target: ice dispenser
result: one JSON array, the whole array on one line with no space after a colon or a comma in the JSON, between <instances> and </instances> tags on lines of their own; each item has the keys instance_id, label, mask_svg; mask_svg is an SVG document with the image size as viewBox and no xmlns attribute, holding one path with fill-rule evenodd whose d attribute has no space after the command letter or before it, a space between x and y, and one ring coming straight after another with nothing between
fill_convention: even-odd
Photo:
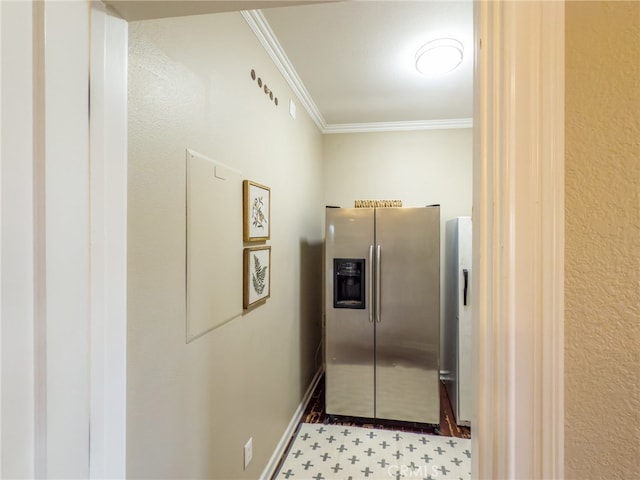
<instances>
[{"instance_id":1,"label":"ice dispenser","mask_svg":"<svg viewBox=\"0 0 640 480\"><path fill-rule=\"evenodd\" d=\"M334 308L365 309L365 259L340 259L336 258L334 261Z\"/></svg>"}]
</instances>

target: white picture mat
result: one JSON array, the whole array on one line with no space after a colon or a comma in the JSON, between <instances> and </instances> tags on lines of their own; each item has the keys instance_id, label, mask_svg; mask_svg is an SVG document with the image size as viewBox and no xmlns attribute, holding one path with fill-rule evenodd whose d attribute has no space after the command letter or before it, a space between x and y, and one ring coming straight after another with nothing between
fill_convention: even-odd
<instances>
[{"instance_id":1,"label":"white picture mat","mask_svg":"<svg viewBox=\"0 0 640 480\"><path fill-rule=\"evenodd\" d=\"M186 153L187 185L186 194L186 338L188 342L202 335L242 314L242 276L243 272L242 255L243 242L242 235L242 173L188 149Z\"/></svg>"}]
</instances>

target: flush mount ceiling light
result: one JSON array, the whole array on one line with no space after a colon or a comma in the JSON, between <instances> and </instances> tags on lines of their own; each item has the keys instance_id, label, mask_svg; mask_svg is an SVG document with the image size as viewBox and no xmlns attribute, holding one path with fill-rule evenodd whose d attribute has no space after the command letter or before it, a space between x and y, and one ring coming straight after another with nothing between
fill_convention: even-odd
<instances>
[{"instance_id":1,"label":"flush mount ceiling light","mask_svg":"<svg viewBox=\"0 0 640 480\"><path fill-rule=\"evenodd\" d=\"M416 52L416 69L421 73L427 76L438 76L450 72L459 66L463 59L463 53L464 49L462 43L457 40L450 38L442 38L427 42Z\"/></svg>"}]
</instances>

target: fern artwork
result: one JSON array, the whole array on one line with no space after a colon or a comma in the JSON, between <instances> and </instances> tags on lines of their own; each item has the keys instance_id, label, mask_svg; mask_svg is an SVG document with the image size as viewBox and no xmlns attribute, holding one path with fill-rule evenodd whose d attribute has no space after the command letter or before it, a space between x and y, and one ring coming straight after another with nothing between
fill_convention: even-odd
<instances>
[{"instance_id":1,"label":"fern artwork","mask_svg":"<svg viewBox=\"0 0 640 480\"><path fill-rule=\"evenodd\" d=\"M270 296L270 270L271 246L261 246L263 247L244 248L244 280L243 307L247 309L262 303Z\"/></svg>"},{"instance_id":2,"label":"fern artwork","mask_svg":"<svg viewBox=\"0 0 640 480\"><path fill-rule=\"evenodd\" d=\"M253 288L256 294L260 295L264 292L266 285L265 279L268 266L262 266L259 259L257 255L253 255L254 263L254 267L252 275L252 282Z\"/></svg>"}]
</instances>

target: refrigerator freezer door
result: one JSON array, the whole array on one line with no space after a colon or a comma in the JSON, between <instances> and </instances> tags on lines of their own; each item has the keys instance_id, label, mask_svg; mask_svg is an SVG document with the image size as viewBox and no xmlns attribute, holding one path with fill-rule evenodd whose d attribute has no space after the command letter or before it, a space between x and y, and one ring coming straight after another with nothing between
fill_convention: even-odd
<instances>
[{"instance_id":1,"label":"refrigerator freezer door","mask_svg":"<svg viewBox=\"0 0 640 480\"><path fill-rule=\"evenodd\" d=\"M379 248L380 309L377 313L376 332L376 417L390 419L436 424L440 423L439 379L440 305L440 216L438 207L422 208L385 208L376 210L376 243Z\"/></svg>"},{"instance_id":2,"label":"refrigerator freezer door","mask_svg":"<svg viewBox=\"0 0 640 480\"><path fill-rule=\"evenodd\" d=\"M372 279L373 271L371 260L374 238L374 209L334 209L328 208L326 212L325 275L325 303L326 325L325 337L326 393L326 412L330 414L373 418L375 414L374 405L374 325L372 313ZM364 260L364 308L336 308L334 302L334 273L334 259L345 259Z\"/></svg>"}]
</instances>

